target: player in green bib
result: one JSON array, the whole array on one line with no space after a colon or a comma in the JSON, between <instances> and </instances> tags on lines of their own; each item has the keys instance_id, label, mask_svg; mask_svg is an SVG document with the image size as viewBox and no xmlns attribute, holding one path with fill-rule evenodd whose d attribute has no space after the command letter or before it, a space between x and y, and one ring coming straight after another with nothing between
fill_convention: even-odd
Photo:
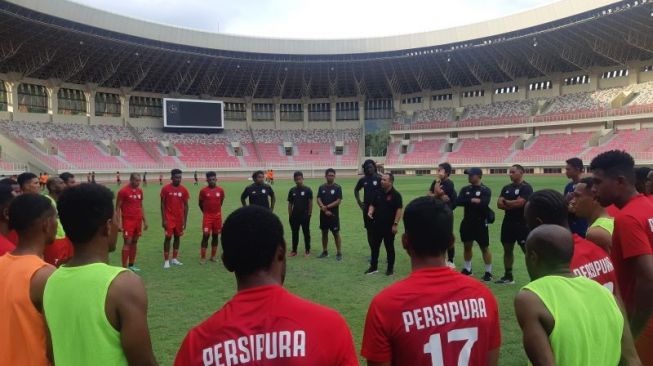
<instances>
[{"instance_id":1,"label":"player in green bib","mask_svg":"<svg viewBox=\"0 0 653 366\"><path fill-rule=\"evenodd\" d=\"M157 365L152 350L147 321L147 297L143 283L138 276L122 268L108 265L110 252L115 250L118 230L113 205L113 193L103 185L83 184L65 190L60 197L58 203L59 216L65 232L74 245L75 253L71 260L52 274L45 287L43 303L47 324L51 335L55 364L71 366L95 365L99 366L144 365Z\"/></svg>"},{"instance_id":2,"label":"player in green bib","mask_svg":"<svg viewBox=\"0 0 653 366\"><path fill-rule=\"evenodd\" d=\"M614 366L625 360L630 366L637 358L631 338L624 327L624 318L612 293L596 282L583 277L575 277L569 270L574 248L574 244L571 232L561 226L553 225L541 225L531 232L526 243L526 266L532 282L522 288L515 298L516 315L523 334L523 344L530 362L534 365L571 365Z\"/></svg>"}]
</instances>

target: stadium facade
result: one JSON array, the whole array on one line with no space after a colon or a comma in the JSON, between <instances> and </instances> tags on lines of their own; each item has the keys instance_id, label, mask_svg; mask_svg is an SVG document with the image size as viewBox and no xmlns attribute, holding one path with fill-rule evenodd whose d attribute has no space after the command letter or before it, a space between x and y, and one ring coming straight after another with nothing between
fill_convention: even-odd
<instances>
[{"instance_id":1,"label":"stadium facade","mask_svg":"<svg viewBox=\"0 0 653 366\"><path fill-rule=\"evenodd\" d=\"M177 165L188 170L218 169L235 176L260 167L288 171L298 168L320 170L329 165L354 173L363 157L374 155L390 169L409 174L429 172L439 161L450 160L457 166L481 165L490 172L501 172L512 163L522 163L538 173L555 173L563 160L573 154L588 158L606 148L628 147L640 161L653 162L653 1L566 0L499 19L439 31L365 39L325 40L259 38L210 33L148 22L102 11L63 0L0 0L0 138L3 170L60 170L108 172L142 170L161 171ZM191 134L184 136L162 133L162 98L224 100L226 132L217 138ZM388 150L380 153L365 149L366 128L375 124L390 126Z\"/></svg>"}]
</instances>

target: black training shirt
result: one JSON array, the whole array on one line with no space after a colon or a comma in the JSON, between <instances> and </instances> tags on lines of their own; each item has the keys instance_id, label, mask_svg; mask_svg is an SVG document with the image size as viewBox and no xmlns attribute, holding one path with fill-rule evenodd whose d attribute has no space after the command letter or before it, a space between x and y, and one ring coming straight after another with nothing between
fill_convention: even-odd
<instances>
[{"instance_id":1,"label":"black training shirt","mask_svg":"<svg viewBox=\"0 0 653 366\"><path fill-rule=\"evenodd\" d=\"M270 209L270 203L268 197L274 197L274 193L272 189L269 185L265 184L258 185L256 184L251 184L245 188L241 195L241 199L249 198L249 204L254 205L261 206Z\"/></svg>"},{"instance_id":2,"label":"black training shirt","mask_svg":"<svg viewBox=\"0 0 653 366\"><path fill-rule=\"evenodd\" d=\"M295 186L290 189L288 195L288 201L292 206L291 217L298 218L303 218L308 216L308 212L309 200L313 200L313 192L309 187L305 186L299 187Z\"/></svg>"},{"instance_id":3,"label":"black training shirt","mask_svg":"<svg viewBox=\"0 0 653 366\"><path fill-rule=\"evenodd\" d=\"M457 198L456 205L464 207L464 219L477 221L484 220L487 218L488 209L491 197L491 191L489 187L481 184L480 186L469 185L462 188ZM481 199L481 202L477 204L471 202L472 198L477 198Z\"/></svg>"},{"instance_id":4,"label":"black training shirt","mask_svg":"<svg viewBox=\"0 0 653 366\"><path fill-rule=\"evenodd\" d=\"M326 206L338 200L338 199L342 199L342 190L339 185L334 183L333 185L322 184L319 188L317 197L321 200L322 204ZM328 209L333 215L338 216L339 210L339 206L332 208Z\"/></svg>"},{"instance_id":5,"label":"black training shirt","mask_svg":"<svg viewBox=\"0 0 653 366\"><path fill-rule=\"evenodd\" d=\"M441 187L444 192L449 198L450 201L446 203L452 210L456 207L457 193L456 194L454 183L451 179L447 179L440 182ZM434 180L431 185L429 190L431 193L435 193L435 187L436 181Z\"/></svg>"},{"instance_id":6,"label":"black training shirt","mask_svg":"<svg viewBox=\"0 0 653 366\"><path fill-rule=\"evenodd\" d=\"M376 193L382 191L381 184L381 179L382 177L378 174L374 174L370 176L364 176L359 179L355 187L355 192L359 192L362 188L364 192L363 197L363 202L366 209L370 204Z\"/></svg>"},{"instance_id":7,"label":"black training shirt","mask_svg":"<svg viewBox=\"0 0 653 366\"><path fill-rule=\"evenodd\" d=\"M391 229L395 219L396 211L403 207L402 198L401 194L393 188L389 191L385 192L382 190L373 197L371 204L374 208L374 227L380 230L387 231Z\"/></svg>"},{"instance_id":8,"label":"black training shirt","mask_svg":"<svg viewBox=\"0 0 653 366\"><path fill-rule=\"evenodd\" d=\"M520 197L527 201L532 194L533 190L532 186L524 181L520 184L514 184L514 183L504 186L501 191L500 196L508 200L512 201L517 199ZM524 205L520 208L512 209L506 209L505 211L504 222L508 220L512 221L525 222L524 213Z\"/></svg>"}]
</instances>

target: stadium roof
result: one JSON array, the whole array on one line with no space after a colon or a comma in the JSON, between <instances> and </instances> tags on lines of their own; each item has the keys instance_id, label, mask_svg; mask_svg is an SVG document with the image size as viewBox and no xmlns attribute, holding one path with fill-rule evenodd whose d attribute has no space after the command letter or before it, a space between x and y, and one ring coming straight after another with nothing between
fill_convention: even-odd
<instances>
[{"instance_id":1,"label":"stadium roof","mask_svg":"<svg viewBox=\"0 0 653 366\"><path fill-rule=\"evenodd\" d=\"M203 32L153 23L117 15L63 0L0 0L0 73L16 72L25 77L62 80L66 82L157 93L242 98L281 98L286 99L366 96L372 99L423 91L465 87L490 83L508 83L521 78L535 78L558 72L583 72L595 67L621 66L631 61L653 58L653 1L564 0L542 7L499 19L445 30L389 37L341 40L309 40L258 38Z\"/></svg>"}]
</instances>

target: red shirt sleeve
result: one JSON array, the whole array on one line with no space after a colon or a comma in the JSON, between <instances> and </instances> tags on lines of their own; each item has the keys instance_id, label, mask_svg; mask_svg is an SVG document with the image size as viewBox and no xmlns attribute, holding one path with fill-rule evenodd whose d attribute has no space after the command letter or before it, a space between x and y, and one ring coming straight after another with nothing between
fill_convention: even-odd
<instances>
[{"instance_id":1,"label":"red shirt sleeve","mask_svg":"<svg viewBox=\"0 0 653 366\"><path fill-rule=\"evenodd\" d=\"M622 215L616 220L615 225L619 229L614 231L618 235L617 239L621 246L622 255L623 259L626 259L648 254L653 254L653 250L649 241L646 231L647 228L643 228L641 223L635 218L629 215Z\"/></svg>"},{"instance_id":2,"label":"red shirt sleeve","mask_svg":"<svg viewBox=\"0 0 653 366\"><path fill-rule=\"evenodd\" d=\"M492 308L491 311L493 315L494 319L493 320L491 341L490 342L490 350L492 350L500 348L502 339L501 332L500 321L498 309L498 305L494 296L490 293L489 297Z\"/></svg>"},{"instance_id":3,"label":"red shirt sleeve","mask_svg":"<svg viewBox=\"0 0 653 366\"><path fill-rule=\"evenodd\" d=\"M160 192L160 196L162 199L165 195L166 191L166 186L165 186L163 187L162 187Z\"/></svg>"},{"instance_id":4,"label":"red shirt sleeve","mask_svg":"<svg viewBox=\"0 0 653 366\"><path fill-rule=\"evenodd\" d=\"M193 365L193 362L191 354L192 352L190 344L191 333L188 333L179 349L175 359L174 366L189 366Z\"/></svg>"},{"instance_id":5,"label":"red shirt sleeve","mask_svg":"<svg viewBox=\"0 0 653 366\"><path fill-rule=\"evenodd\" d=\"M337 333L337 339L341 340L336 351L339 356L338 361L335 365L342 366L358 366L359 364L354 344L352 335L347 325L345 320L342 316L338 314L338 320L340 324L340 328Z\"/></svg>"},{"instance_id":6,"label":"red shirt sleeve","mask_svg":"<svg viewBox=\"0 0 653 366\"><path fill-rule=\"evenodd\" d=\"M204 200L204 192L205 192L203 188L201 191L200 189L199 198L199 202L203 202Z\"/></svg>"},{"instance_id":7,"label":"red shirt sleeve","mask_svg":"<svg viewBox=\"0 0 653 366\"><path fill-rule=\"evenodd\" d=\"M361 353L362 356L369 361L382 362L388 362L392 360L392 351L389 338L385 330L385 326L382 313L378 307L377 301L375 298L369 307L365 323L362 346Z\"/></svg>"}]
</instances>

